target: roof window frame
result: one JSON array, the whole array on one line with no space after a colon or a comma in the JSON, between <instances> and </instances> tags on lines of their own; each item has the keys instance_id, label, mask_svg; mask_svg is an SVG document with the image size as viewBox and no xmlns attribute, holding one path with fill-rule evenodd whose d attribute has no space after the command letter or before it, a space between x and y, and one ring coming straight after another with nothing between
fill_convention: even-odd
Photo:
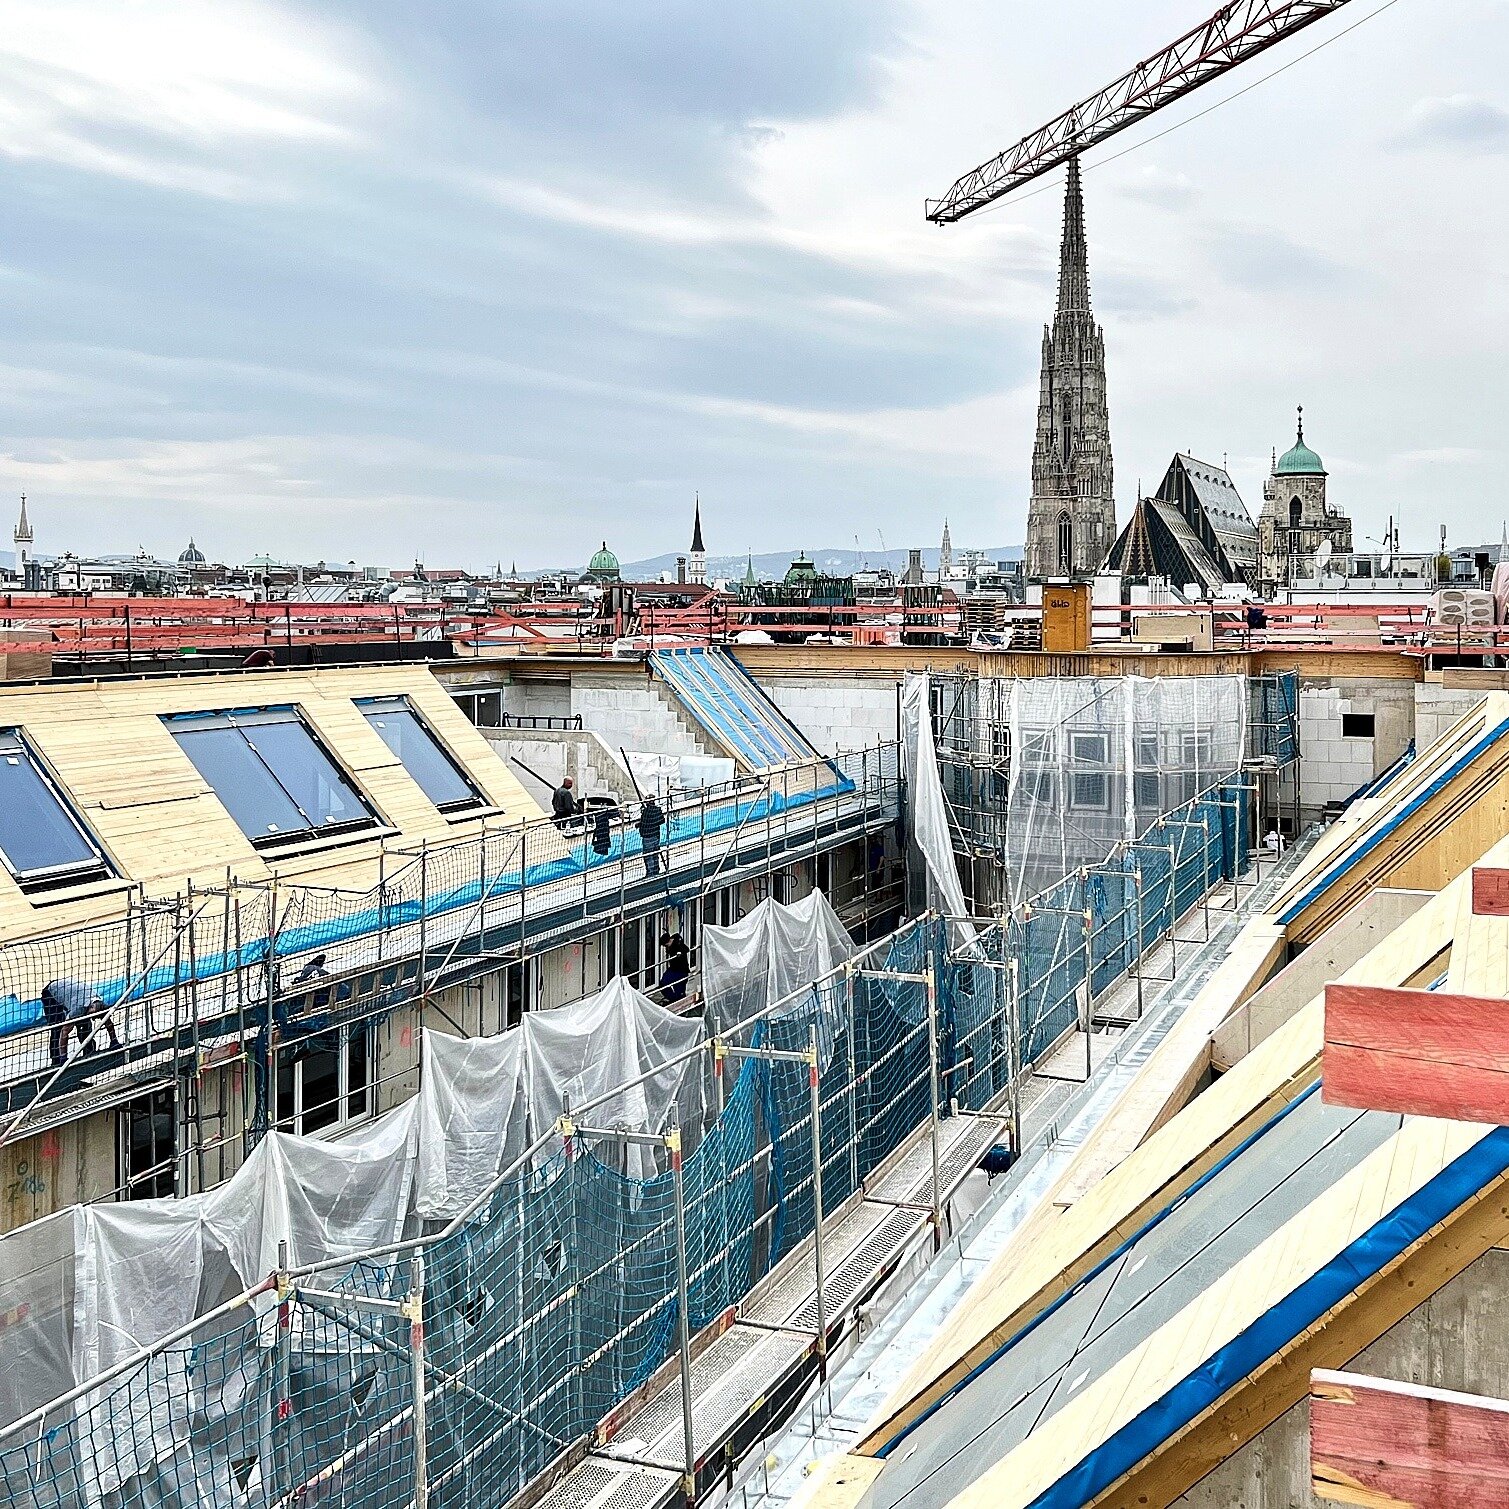
<instances>
[{"instance_id":1,"label":"roof window frame","mask_svg":"<svg viewBox=\"0 0 1509 1509\"><path fill-rule=\"evenodd\" d=\"M372 797L297 704L276 704L258 707L189 710L161 715L161 720L183 757L189 760L238 830L257 851L279 854L325 845L337 837L349 841L380 836L392 831ZM303 827L265 833L248 833L229 803L176 735L214 729L241 731L248 750L290 805L306 821ZM301 730L313 748L351 793L364 816L339 822L315 822L263 752L243 731L259 727L291 725Z\"/></svg>"},{"instance_id":2,"label":"roof window frame","mask_svg":"<svg viewBox=\"0 0 1509 1509\"><path fill-rule=\"evenodd\" d=\"M67 789L20 724L0 726L0 758L8 758L13 752L21 757L86 847L93 851L93 858L18 871L9 852L0 844L0 866L27 898L43 897L73 887L120 879L120 871L102 843L84 818ZM14 750L7 746L12 739Z\"/></svg>"},{"instance_id":3,"label":"roof window frame","mask_svg":"<svg viewBox=\"0 0 1509 1509\"><path fill-rule=\"evenodd\" d=\"M420 789L437 811L448 818L471 816L496 809L496 804L448 742L406 694L372 696L352 699L365 724L378 736L407 775ZM386 709L410 715L472 795L443 803L436 800L400 755L373 725L372 717Z\"/></svg>"}]
</instances>

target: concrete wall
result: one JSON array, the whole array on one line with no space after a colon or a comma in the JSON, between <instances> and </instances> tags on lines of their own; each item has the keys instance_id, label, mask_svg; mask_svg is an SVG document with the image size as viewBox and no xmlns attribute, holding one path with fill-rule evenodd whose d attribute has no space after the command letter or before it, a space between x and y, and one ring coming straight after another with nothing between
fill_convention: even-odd
<instances>
[{"instance_id":1,"label":"concrete wall","mask_svg":"<svg viewBox=\"0 0 1509 1509\"><path fill-rule=\"evenodd\" d=\"M1400 758L1415 734L1415 686L1413 682L1338 678L1325 685L1307 684L1300 688L1301 806L1306 817L1313 817L1330 802L1341 802ZM1343 732L1343 716L1348 713L1371 715L1374 721L1373 737L1347 737Z\"/></svg>"},{"instance_id":2,"label":"concrete wall","mask_svg":"<svg viewBox=\"0 0 1509 1509\"><path fill-rule=\"evenodd\" d=\"M588 731L560 731L513 728L483 728L483 734L531 795L548 812L552 793L565 775L572 777L578 797L608 795L623 803L637 799L633 784L617 758L597 733ZM528 769L512 762L516 756Z\"/></svg>"},{"instance_id":3,"label":"concrete wall","mask_svg":"<svg viewBox=\"0 0 1509 1509\"><path fill-rule=\"evenodd\" d=\"M1503 1345L1503 1314L1509 1287L1509 1253L1495 1248L1482 1256L1465 1271L1345 1365L1347 1370L1434 1387L1504 1398L1509 1392L1509 1349ZM1322 1507L1310 1487L1308 1400L1293 1407L1174 1502L1189 1509L1302 1509Z\"/></svg>"},{"instance_id":4,"label":"concrete wall","mask_svg":"<svg viewBox=\"0 0 1509 1509\"><path fill-rule=\"evenodd\" d=\"M620 674L580 671L572 677L570 713L582 715L584 726L597 733L609 747L683 755L724 755L728 753L706 735L663 684L648 677L631 679Z\"/></svg>"},{"instance_id":5,"label":"concrete wall","mask_svg":"<svg viewBox=\"0 0 1509 1509\"><path fill-rule=\"evenodd\" d=\"M1437 683L1425 682L1415 687L1415 721L1417 748L1423 750L1438 739L1457 721L1483 700L1485 694L1481 691L1445 687Z\"/></svg>"},{"instance_id":6,"label":"concrete wall","mask_svg":"<svg viewBox=\"0 0 1509 1509\"><path fill-rule=\"evenodd\" d=\"M821 679L770 674L754 678L774 703L823 754L868 747L898 739L897 682L891 679L825 677Z\"/></svg>"}]
</instances>

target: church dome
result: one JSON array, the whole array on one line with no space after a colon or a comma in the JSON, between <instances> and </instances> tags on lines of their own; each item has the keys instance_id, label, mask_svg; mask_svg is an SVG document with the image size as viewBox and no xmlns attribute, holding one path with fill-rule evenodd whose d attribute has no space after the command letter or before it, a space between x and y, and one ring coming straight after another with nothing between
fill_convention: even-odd
<instances>
[{"instance_id":1,"label":"church dome","mask_svg":"<svg viewBox=\"0 0 1509 1509\"><path fill-rule=\"evenodd\" d=\"M196 566L206 564L206 557L197 547L191 537L187 548L178 556L178 564L182 566Z\"/></svg>"},{"instance_id":2,"label":"church dome","mask_svg":"<svg viewBox=\"0 0 1509 1509\"><path fill-rule=\"evenodd\" d=\"M605 541L599 551L592 556L587 571L594 576L617 576L621 565L615 554L609 550Z\"/></svg>"},{"instance_id":3,"label":"church dome","mask_svg":"<svg viewBox=\"0 0 1509 1509\"><path fill-rule=\"evenodd\" d=\"M1301 416L1298 424L1296 444L1278 459L1275 469L1276 475L1325 475L1325 470L1320 456L1304 443L1301 409Z\"/></svg>"}]
</instances>

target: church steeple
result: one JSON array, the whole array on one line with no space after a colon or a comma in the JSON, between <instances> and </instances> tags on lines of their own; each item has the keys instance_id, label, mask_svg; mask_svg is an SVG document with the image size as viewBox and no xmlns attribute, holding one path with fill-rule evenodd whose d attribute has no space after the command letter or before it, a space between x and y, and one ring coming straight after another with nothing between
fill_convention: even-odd
<instances>
[{"instance_id":1,"label":"church steeple","mask_svg":"<svg viewBox=\"0 0 1509 1509\"><path fill-rule=\"evenodd\" d=\"M703 539L700 515L700 494L696 494L694 505L694 526L688 564L688 581L698 584L706 584L706 555Z\"/></svg>"},{"instance_id":2,"label":"church steeple","mask_svg":"<svg viewBox=\"0 0 1509 1509\"><path fill-rule=\"evenodd\" d=\"M14 549L13 562L15 574L24 582L27 575L27 566L32 557L33 531L28 518L26 497L23 492L20 499L20 510L18 522L13 532L13 543Z\"/></svg>"},{"instance_id":3,"label":"church steeple","mask_svg":"<svg viewBox=\"0 0 1509 1509\"><path fill-rule=\"evenodd\" d=\"M1064 200L1057 305L1052 323L1043 332L1040 388L1025 555L1025 575L1031 580L1089 576L1100 568L1116 538L1113 461L1110 445L1103 333L1091 313L1086 230L1080 169L1077 159L1070 159Z\"/></svg>"},{"instance_id":4,"label":"church steeple","mask_svg":"<svg viewBox=\"0 0 1509 1509\"><path fill-rule=\"evenodd\" d=\"M1062 229L1056 324L1066 316L1087 316L1091 309L1088 268L1088 256L1079 161L1077 157L1069 159Z\"/></svg>"}]
</instances>

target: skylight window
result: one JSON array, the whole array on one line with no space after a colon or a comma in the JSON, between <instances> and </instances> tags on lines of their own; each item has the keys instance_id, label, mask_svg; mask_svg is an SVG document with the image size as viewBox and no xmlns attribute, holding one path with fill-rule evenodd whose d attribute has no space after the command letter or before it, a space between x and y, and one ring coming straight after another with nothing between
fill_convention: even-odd
<instances>
[{"instance_id":1,"label":"skylight window","mask_svg":"<svg viewBox=\"0 0 1509 1509\"><path fill-rule=\"evenodd\" d=\"M462 767L404 698L389 698L360 703L363 715L410 775L440 811L449 812L484 805L484 797Z\"/></svg>"},{"instance_id":2,"label":"skylight window","mask_svg":"<svg viewBox=\"0 0 1509 1509\"><path fill-rule=\"evenodd\" d=\"M268 709L174 715L163 719L172 735L251 842L264 848L377 825L375 813L293 708Z\"/></svg>"},{"instance_id":3,"label":"skylight window","mask_svg":"<svg viewBox=\"0 0 1509 1509\"><path fill-rule=\"evenodd\" d=\"M0 729L0 858L24 891L43 890L109 876L113 873L102 852L78 820L17 728Z\"/></svg>"}]
</instances>

